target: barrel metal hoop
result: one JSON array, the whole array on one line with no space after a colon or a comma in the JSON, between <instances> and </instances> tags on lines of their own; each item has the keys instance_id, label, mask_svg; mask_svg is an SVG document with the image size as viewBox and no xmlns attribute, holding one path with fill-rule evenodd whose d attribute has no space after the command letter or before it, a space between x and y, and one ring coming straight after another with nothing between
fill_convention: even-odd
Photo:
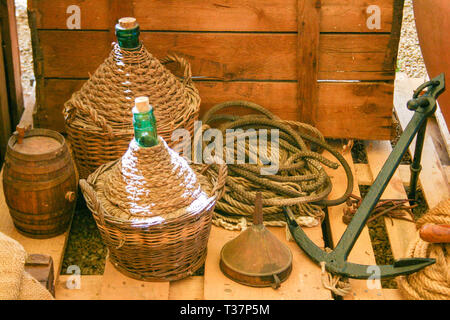
<instances>
[{"instance_id":1,"label":"barrel metal hoop","mask_svg":"<svg viewBox=\"0 0 450 320\"><path fill-rule=\"evenodd\" d=\"M70 179L70 178L75 176L75 172L72 170L68 170L64 174L51 180L47 181L35 181L37 182L20 181L20 184L18 184L17 179L13 178L9 175L4 175L3 180L5 188L7 187L16 190L33 192L38 191L42 191L52 189L60 185ZM76 191L74 190L66 190L62 193L66 194L69 191Z\"/></svg>"}]
</instances>

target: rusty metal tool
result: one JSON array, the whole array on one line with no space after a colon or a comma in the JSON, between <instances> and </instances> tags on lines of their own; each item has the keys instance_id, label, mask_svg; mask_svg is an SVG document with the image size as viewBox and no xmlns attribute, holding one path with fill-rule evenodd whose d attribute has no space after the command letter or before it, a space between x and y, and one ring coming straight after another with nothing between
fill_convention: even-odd
<instances>
[{"instance_id":1,"label":"rusty metal tool","mask_svg":"<svg viewBox=\"0 0 450 320\"><path fill-rule=\"evenodd\" d=\"M223 273L232 280L245 285L257 287L267 287L271 286L275 289L279 288L281 283L287 279L291 272L292 268L292 254L289 248L274 236L263 224L262 203L261 193L257 193L253 221L253 225L244 231L236 238L227 243L222 249L221 254L220 267Z\"/></svg>"},{"instance_id":2,"label":"rusty metal tool","mask_svg":"<svg viewBox=\"0 0 450 320\"><path fill-rule=\"evenodd\" d=\"M348 256L369 218L371 212L376 205L413 139L417 135L415 154L412 166L411 187L415 189L420 169L420 161L428 117L434 114L436 107L436 99L445 89L445 82L444 73L423 84L414 92L413 99L408 102L408 109L414 111L414 115L401 136L396 146L390 155L369 191L365 197L334 250L327 253L315 245L298 225L290 208L284 207L285 214L289 229L296 242L315 263L325 263L325 267L328 272L341 275L349 278L364 279L374 276L374 270L378 270L379 278L386 278L413 273L435 263L435 259L425 258L418 258L402 259L395 261L393 265L387 265L371 266L352 263L347 261ZM410 193L410 198L415 199L415 190Z\"/></svg>"},{"instance_id":3,"label":"rusty metal tool","mask_svg":"<svg viewBox=\"0 0 450 320\"><path fill-rule=\"evenodd\" d=\"M409 206L410 202L414 202L416 200L408 199L385 199L378 202L373 210L372 210L370 218L366 221L369 223L383 216L391 218L394 218L412 222L414 222L414 216L411 210L419 205L418 204L410 205ZM362 198L355 195L351 194L347 200L346 203L347 206L343 209L343 222L348 225L362 202ZM407 215L411 216L408 220Z\"/></svg>"}]
</instances>

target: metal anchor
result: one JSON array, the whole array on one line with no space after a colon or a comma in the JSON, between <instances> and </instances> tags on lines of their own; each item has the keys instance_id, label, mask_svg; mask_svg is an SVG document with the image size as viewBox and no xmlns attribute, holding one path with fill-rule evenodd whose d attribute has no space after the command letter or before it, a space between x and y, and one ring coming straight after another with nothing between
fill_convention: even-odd
<instances>
[{"instance_id":1,"label":"metal anchor","mask_svg":"<svg viewBox=\"0 0 450 320\"><path fill-rule=\"evenodd\" d=\"M347 261L349 254L354 246L370 215L380 198L412 141L417 134L415 153L411 168L411 191L408 198L414 199L419 174L421 167L420 162L428 117L434 114L436 110L436 98L445 91L445 82L444 73L421 85L414 93L413 98L407 104L409 110L415 111L412 118L370 189L334 250L330 252L325 252L313 243L298 225L290 208L284 207L285 216L290 232L298 245L316 264L325 263L325 267L328 272L341 275L349 278L362 279L367 279L374 276L375 269L380 278L389 278L413 273L435 263L435 259L427 258L416 258L402 259L395 261L393 265L381 265L375 266L356 264ZM420 95L426 89L424 94Z\"/></svg>"}]
</instances>

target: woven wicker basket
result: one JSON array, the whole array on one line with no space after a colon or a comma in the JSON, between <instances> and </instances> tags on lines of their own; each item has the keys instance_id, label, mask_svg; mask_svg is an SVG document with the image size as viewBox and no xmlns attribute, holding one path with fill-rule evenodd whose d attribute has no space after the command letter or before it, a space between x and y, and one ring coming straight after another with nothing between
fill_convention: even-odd
<instances>
[{"instance_id":1,"label":"woven wicker basket","mask_svg":"<svg viewBox=\"0 0 450 320\"><path fill-rule=\"evenodd\" d=\"M191 167L202 182L202 189L206 191L208 198L212 200L200 210L194 210L196 213L168 213L163 215L151 216L151 220L130 220L112 213L122 210L119 205L105 201L105 195L109 185L115 193L120 187L106 183L119 165L120 159L101 166L86 180L82 179L80 185L88 207L92 212L104 242L108 246L110 260L117 269L126 275L139 280L150 281L172 281L181 279L191 275L204 264L214 208L217 201L224 193L227 170L226 165L220 165L217 171L206 165L192 165ZM160 179L162 183L165 179Z\"/></svg>"},{"instance_id":2,"label":"woven wicker basket","mask_svg":"<svg viewBox=\"0 0 450 320\"><path fill-rule=\"evenodd\" d=\"M158 132L172 147L171 136L173 131L182 128L188 130L193 136L194 124L198 117L200 98L198 92L193 83L190 65L185 59L172 54L160 61L151 55L142 44L140 51L123 51L118 44L114 44L111 54L79 91L75 92L65 104L63 112L69 141L72 147L75 160L81 178L85 178L101 165L117 159L122 156L134 134L132 122L132 110L134 98L138 96L148 96L151 104L153 105L158 125ZM176 62L183 77L179 78L172 74L164 65L172 62Z\"/></svg>"}]
</instances>

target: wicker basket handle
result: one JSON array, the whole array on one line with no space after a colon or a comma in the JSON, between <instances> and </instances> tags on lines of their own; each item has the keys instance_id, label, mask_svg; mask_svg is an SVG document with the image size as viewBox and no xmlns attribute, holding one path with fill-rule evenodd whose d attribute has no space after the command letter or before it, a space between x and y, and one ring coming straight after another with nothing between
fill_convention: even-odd
<instances>
[{"instance_id":1,"label":"wicker basket handle","mask_svg":"<svg viewBox=\"0 0 450 320\"><path fill-rule=\"evenodd\" d=\"M88 181L84 179L79 180L79 184L86 201L87 202L92 205L93 205L94 211L97 212L100 218L103 225L104 225L104 217L101 206L100 202L98 200L94 189Z\"/></svg>"},{"instance_id":2,"label":"wicker basket handle","mask_svg":"<svg viewBox=\"0 0 450 320\"><path fill-rule=\"evenodd\" d=\"M86 202L87 202L93 206L103 225L105 224L104 215L104 210L100 202L97 197L97 195L93 187L97 179L104 171L109 169L115 165L120 159L101 165L94 173L90 174L86 181L84 178L80 180L79 184L82 190L85 197Z\"/></svg>"},{"instance_id":3,"label":"wicker basket handle","mask_svg":"<svg viewBox=\"0 0 450 320\"><path fill-rule=\"evenodd\" d=\"M66 101L63 113L67 124L71 123L75 118L75 112L79 112L83 114L87 114L96 125L106 132L108 132L109 136L113 137L113 132L112 127L108 124L106 120L103 116L99 115L97 111L89 106L85 106L80 100L75 98L76 92L67 103Z\"/></svg>"},{"instance_id":4,"label":"wicker basket handle","mask_svg":"<svg viewBox=\"0 0 450 320\"><path fill-rule=\"evenodd\" d=\"M177 63L182 70L183 72L183 84L185 85L192 84L192 73L190 63L183 57L179 56L175 54L169 54L168 56L159 61L163 64L163 65L175 62L176 63Z\"/></svg>"},{"instance_id":5,"label":"wicker basket handle","mask_svg":"<svg viewBox=\"0 0 450 320\"><path fill-rule=\"evenodd\" d=\"M89 199L85 199L88 201L92 203L94 203L94 201L97 201L94 190L90 184L84 179L80 179L79 183L80 187L82 190L84 195Z\"/></svg>"},{"instance_id":6,"label":"wicker basket handle","mask_svg":"<svg viewBox=\"0 0 450 320\"><path fill-rule=\"evenodd\" d=\"M90 182L92 175L86 180L84 179L80 180L79 184L83 192L86 202L90 203L93 206L95 214L99 217L101 225L105 227L104 213L103 208L101 204L96 195L95 191ZM124 234L117 230L116 236L120 241L116 249L120 249L125 243L125 238ZM113 238L107 228L104 228L103 233L104 231L104 235L108 238L110 244L115 242Z\"/></svg>"},{"instance_id":7,"label":"wicker basket handle","mask_svg":"<svg viewBox=\"0 0 450 320\"><path fill-rule=\"evenodd\" d=\"M225 185L228 173L228 169L227 165L225 163L221 164L218 164L218 175L217 180L214 187L212 191L212 194L216 194L216 201L219 201L222 197L225 191Z\"/></svg>"}]
</instances>

